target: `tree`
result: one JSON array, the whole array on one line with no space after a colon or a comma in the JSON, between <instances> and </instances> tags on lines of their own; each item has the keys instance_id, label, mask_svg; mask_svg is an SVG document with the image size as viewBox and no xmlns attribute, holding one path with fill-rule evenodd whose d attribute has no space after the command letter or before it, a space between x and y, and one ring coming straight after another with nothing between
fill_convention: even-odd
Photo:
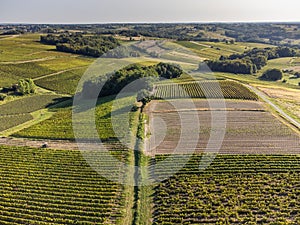
<instances>
[{"instance_id":1,"label":"tree","mask_svg":"<svg viewBox=\"0 0 300 225\"><path fill-rule=\"evenodd\" d=\"M138 102L142 102L143 106L144 108L148 102L149 103L152 99L153 97L151 93L151 92L145 89L144 89L140 91L139 91L137 95L137 100Z\"/></svg>"},{"instance_id":2,"label":"tree","mask_svg":"<svg viewBox=\"0 0 300 225\"><path fill-rule=\"evenodd\" d=\"M262 80L273 81L281 80L283 78L283 74L281 70L277 69L270 69L266 71L265 71L261 77L260 77Z\"/></svg>"},{"instance_id":3,"label":"tree","mask_svg":"<svg viewBox=\"0 0 300 225\"><path fill-rule=\"evenodd\" d=\"M21 79L20 81L19 79L18 85L17 92L21 94L22 95L31 94L36 92L36 86L33 81L32 79Z\"/></svg>"}]
</instances>

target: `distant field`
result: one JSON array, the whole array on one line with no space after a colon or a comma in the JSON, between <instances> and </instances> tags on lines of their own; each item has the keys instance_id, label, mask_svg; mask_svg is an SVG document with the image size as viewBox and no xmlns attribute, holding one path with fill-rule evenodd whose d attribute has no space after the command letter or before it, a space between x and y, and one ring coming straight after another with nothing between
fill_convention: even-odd
<instances>
[{"instance_id":1,"label":"distant field","mask_svg":"<svg viewBox=\"0 0 300 225\"><path fill-rule=\"evenodd\" d=\"M153 224L157 225L162 224L267 224L299 224L300 220L299 199L300 201L299 189L295 188L299 185L300 159L298 155L285 156L279 155L225 155L218 156L206 170L202 171L199 170L199 165L202 155L195 155L182 170L168 179L160 183L155 187L154 202ZM156 167L153 159L151 165L155 175L159 177L163 175L166 170L172 171L173 164L164 164L164 168ZM164 159L167 156L155 156L156 162Z\"/></svg>"},{"instance_id":2,"label":"distant field","mask_svg":"<svg viewBox=\"0 0 300 225\"><path fill-rule=\"evenodd\" d=\"M208 59L219 59L220 55L228 56L235 53L243 53L243 52L255 47L259 48L270 47L270 45L259 44L253 43L246 43L238 42L234 44L228 44L220 42L219 43L211 42L195 42L181 41L177 43L187 48L192 50L194 52L200 57Z\"/></svg>"},{"instance_id":3,"label":"distant field","mask_svg":"<svg viewBox=\"0 0 300 225\"><path fill-rule=\"evenodd\" d=\"M173 152L180 140L183 147L181 151L185 152L188 149L190 149L195 140L190 139L194 137L189 134L194 130L193 126L197 122L194 118L198 117L200 129L199 138L195 151L201 153L206 150L211 132L213 131L212 122L212 118L219 126L225 115L227 121L223 122L226 127L226 131L224 139L219 139L222 143L220 154L300 154L299 143L300 139L299 135L269 112L265 110L263 103L252 101L226 100L226 110L217 105L222 105L219 101L211 99L210 101L198 99L193 99L195 106L193 109L183 98L178 100L158 101L153 101L148 108L150 119L150 132L153 136L153 140L162 140L151 144L147 151L151 154L168 154ZM181 135L182 128L181 123L182 117L185 129L193 129ZM161 121L157 123L157 117L165 122L164 127ZM166 133L162 133L161 129L166 127Z\"/></svg>"},{"instance_id":4,"label":"distant field","mask_svg":"<svg viewBox=\"0 0 300 225\"><path fill-rule=\"evenodd\" d=\"M124 199L124 188L120 185L104 178L94 171L87 163L79 151L42 149L36 149L24 147L8 147L0 146L0 165L2 169L0 171L1 181L0 224L83 224L87 225L98 224L122 224L120 221L123 215ZM116 155L123 156L127 155L127 150L119 146L117 151L112 149ZM116 171L121 176L125 174L121 171Z\"/></svg>"},{"instance_id":5,"label":"distant field","mask_svg":"<svg viewBox=\"0 0 300 225\"><path fill-rule=\"evenodd\" d=\"M0 40L0 75L2 78L0 81L0 87L9 86L15 83L22 78L38 78L52 74L57 72L89 66L95 59L87 57L82 57L73 54L63 53L55 51L55 47L39 43L40 35L32 34L30 35L24 35L7 39ZM62 80L54 80L53 82L63 83L67 86L73 86L74 81L70 79L70 82L62 77ZM55 86L55 83L48 83L51 86ZM74 91L70 91L71 94ZM47 81L51 82L51 80Z\"/></svg>"},{"instance_id":6,"label":"distant field","mask_svg":"<svg viewBox=\"0 0 300 225\"><path fill-rule=\"evenodd\" d=\"M230 81L226 81L220 80L222 81L212 81L192 82L175 84L171 84L159 85L156 87L156 91L154 95L156 99L165 99L186 98L218 98L233 99L256 100L258 99L257 95L252 92L244 86L236 82Z\"/></svg>"},{"instance_id":7,"label":"distant field","mask_svg":"<svg viewBox=\"0 0 300 225\"><path fill-rule=\"evenodd\" d=\"M72 125L72 111L71 107L67 107L69 108L58 109L56 114L51 118L29 128L23 130L13 135L18 137L37 138L41 139L45 138L52 139L65 139L74 140L74 135ZM118 101L118 106L115 106L112 110L113 101L112 101L114 97L110 96L109 97L101 98L95 110L96 116L96 121L95 121L98 133L101 139L109 139L117 137L112 127L111 118L111 113L120 112L116 115L121 117L130 113L132 100L135 98L133 97L129 97L122 99ZM127 131L125 125L130 122L125 120L124 123L116 124L115 130L116 128L121 134L125 135ZM86 138L90 138L90 134L86 126L89 121L84 121L84 117L80 122L82 127L82 130L85 131ZM94 109L89 109L82 112L83 117L87 113L89 113Z\"/></svg>"}]
</instances>

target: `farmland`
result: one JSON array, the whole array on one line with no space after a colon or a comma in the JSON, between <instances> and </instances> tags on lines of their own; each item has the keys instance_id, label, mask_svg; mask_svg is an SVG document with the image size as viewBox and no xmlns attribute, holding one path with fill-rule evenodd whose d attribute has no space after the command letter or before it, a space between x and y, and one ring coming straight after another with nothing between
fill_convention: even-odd
<instances>
[{"instance_id":1,"label":"farmland","mask_svg":"<svg viewBox=\"0 0 300 225\"><path fill-rule=\"evenodd\" d=\"M257 100L258 98L255 94L242 85L236 82L228 81L207 81L203 82L199 82L185 83L174 84L160 85L156 87L156 91L154 95L155 99L166 99L187 98L215 98L236 99L253 100Z\"/></svg>"},{"instance_id":2,"label":"farmland","mask_svg":"<svg viewBox=\"0 0 300 225\"><path fill-rule=\"evenodd\" d=\"M5 104L0 105L0 121L1 119L0 131L3 131L21 124L33 119L31 113L47 107L60 101L61 96L57 95L32 95L34 96L23 98L22 98L10 101Z\"/></svg>"},{"instance_id":3,"label":"farmland","mask_svg":"<svg viewBox=\"0 0 300 225\"><path fill-rule=\"evenodd\" d=\"M231 42L222 29L215 32L205 30L205 35L213 35L209 38L227 38L218 42L166 40L141 36L136 39L151 41L137 44L142 52L141 57L117 58L104 58L91 68L94 58L56 51L54 46L39 43L41 33L0 37L0 89L17 83L20 78L32 78L37 87L37 93L23 96L9 95L0 104L0 135L4 136L0 141L0 224L104 224L129 225L146 224L261 224L278 225L285 224L296 225L300 224L299 198L300 144L299 128L295 126L248 88L252 86L267 94L269 99L298 121L300 117L299 108L298 78L291 79L291 72L285 72L282 80L272 83L258 79L265 70L271 68L290 69L297 73L300 61L298 57L269 60L265 68L256 74L249 75L202 72L198 64L207 58L211 60L256 48L274 47L272 45L259 43ZM101 76L118 70L123 66L137 64L144 66L155 65L160 62L179 64L185 70L180 78L154 81L154 98L145 106L138 102L135 94L115 100L115 96L100 97L93 107L85 107L93 101L82 98L84 105L73 105L74 94L82 75L88 72L94 80L101 80ZM103 160L105 156L96 146L99 138L111 155L125 164L146 167L133 169L120 166L111 159ZM178 162L158 164L171 155L175 158L190 156L189 162L175 173ZM212 158L216 157L205 170L199 169L199 164L207 152L215 153ZM169 178L151 185L134 187L120 183L140 185L149 178L153 181L170 174ZM114 36L127 44L136 37ZM110 175L105 178L99 171L102 167ZM76 137L74 131L80 131L81 135ZM94 115L96 121L89 121ZM95 125L96 132L90 129ZM115 82L121 82L120 76ZM124 146L124 141L131 146ZM85 149L77 150L84 145ZM104 32L99 28L96 32Z\"/></svg>"},{"instance_id":4,"label":"farmland","mask_svg":"<svg viewBox=\"0 0 300 225\"><path fill-rule=\"evenodd\" d=\"M0 224L104 224L102 223L116 224L122 217L122 207L124 203L123 187L104 178L91 169L82 156L79 151L50 150L45 150L22 147L0 147L1 181L1 201L0 206L1 210L0 219ZM121 155L125 152L119 147L118 154Z\"/></svg>"},{"instance_id":5,"label":"farmland","mask_svg":"<svg viewBox=\"0 0 300 225\"><path fill-rule=\"evenodd\" d=\"M262 103L254 101L226 100L225 102L226 108L222 108L223 104L218 100L204 100L198 99L194 100L194 106L186 102L186 100L155 101L151 103L148 109L150 118L150 131L153 135L154 140L159 140L162 142L151 143L147 150L151 154L168 154L172 153L179 142L188 149L194 144L193 136L189 133L194 131L192 130L181 135L182 126L192 129L194 129L195 118L198 118L200 128L199 139L195 151L199 153L207 151L206 147L210 138L210 134L214 128L212 126L213 119L222 124L223 117L226 116L226 132L219 153L224 154L292 154L299 154L299 136L290 128L269 112L266 109ZM157 118L162 119L167 127L165 134L161 134L161 122L156 122ZM180 125L182 117L185 123ZM187 150L181 149L182 153Z\"/></svg>"},{"instance_id":6,"label":"farmland","mask_svg":"<svg viewBox=\"0 0 300 225\"><path fill-rule=\"evenodd\" d=\"M74 136L72 124L72 107L67 107L65 108L58 108L56 113L53 117L38 124L23 130L14 134L14 136L21 137L45 139L55 139L70 140L74 140ZM130 112L131 104L133 97L128 97L120 100L119 105L112 108L114 96L110 96L105 98L100 99L96 108L95 108L97 130L100 138L105 139L116 138L115 133L112 126L111 120L111 116L115 111L122 110L120 116L121 117ZM82 119L81 123L82 129L86 131L86 138L90 138L90 134L86 126L89 124L89 121L83 121L84 116L95 109L88 109L88 110L82 112ZM120 132L126 132L125 127L125 123L121 124L115 124L114 130L115 128Z\"/></svg>"},{"instance_id":7,"label":"farmland","mask_svg":"<svg viewBox=\"0 0 300 225\"><path fill-rule=\"evenodd\" d=\"M198 170L201 155L194 155L182 170L170 178L160 183L155 187L153 224L299 224L299 217L300 213L299 208L299 190L297 187L299 184L299 156L293 155L288 156L272 155L224 155L218 156L210 166L204 171ZM156 169L154 174L161 176L167 168L172 169L172 165L165 165L164 170ZM166 156L155 156L156 161L162 160ZM155 160L152 165L155 169Z\"/></svg>"}]
</instances>

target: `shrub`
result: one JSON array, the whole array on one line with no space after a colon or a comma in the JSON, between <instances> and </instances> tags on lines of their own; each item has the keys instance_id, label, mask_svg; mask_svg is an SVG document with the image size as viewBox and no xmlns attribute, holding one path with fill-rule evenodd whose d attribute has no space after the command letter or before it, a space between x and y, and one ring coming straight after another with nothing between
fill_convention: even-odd
<instances>
[{"instance_id":1,"label":"shrub","mask_svg":"<svg viewBox=\"0 0 300 225\"><path fill-rule=\"evenodd\" d=\"M0 101L4 101L7 96L6 94L1 94L0 92Z\"/></svg>"},{"instance_id":2,"label":"shrub","mask_svg":"<svg viewBox=\"0 0 300 225\"><path fill-rule=\"evenodd\" d=\"M266 71L265 71L261 77L260 77L262 80L273 81L281 80L283 78L283 74L281 70L277 69L271 69Z\"/></svg>"},{"instance_id":3,"label":"shrub","mask_svg":"<svg viewBox=\"0 0 300 225\"><path fill-rule=\"evenodd\" d=\"M32 79L20 79L18 83L17 92L21 94L22 95L31 94L36 92L36 86L33 81Z\"/></svg>"}]
</instances>

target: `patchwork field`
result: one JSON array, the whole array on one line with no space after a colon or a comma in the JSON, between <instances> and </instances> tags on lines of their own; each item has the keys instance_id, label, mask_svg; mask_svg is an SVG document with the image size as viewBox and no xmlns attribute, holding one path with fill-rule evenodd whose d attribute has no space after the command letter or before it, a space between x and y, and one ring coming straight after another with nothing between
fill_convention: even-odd
<instances>
[{"instance_id":1,"label":"patchwork field","mask_svg":"<svg viewBox=\"0 0 300 225\"><path fill-rule=\"evenodd\" d=\"M47 107L60 101L61 101L61 96L59 95L34 95L28 97L22 98L8 102L8 103L0 105L0 131L4 131L5 130L26 122L32 119L33 119L31 113Z\"/></svg>"}]
</instances>

